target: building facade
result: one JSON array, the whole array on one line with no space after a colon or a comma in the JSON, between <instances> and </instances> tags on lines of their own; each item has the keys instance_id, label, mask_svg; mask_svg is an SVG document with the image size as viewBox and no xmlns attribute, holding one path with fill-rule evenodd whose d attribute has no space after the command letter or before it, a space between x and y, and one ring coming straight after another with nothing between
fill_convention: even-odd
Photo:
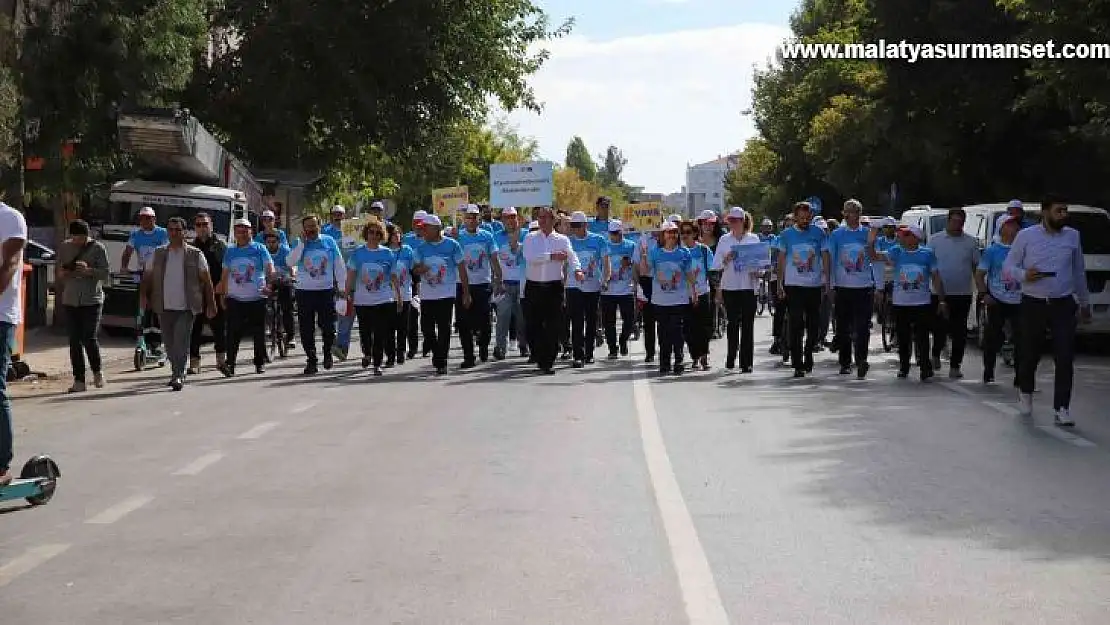
<instances>
[{"instance_id":1,"label":"building facade","mask_svg":"<svg viewBox=\"0 0 1110 625\"><path fill-rule=\"evenodd\" d=\"M725 183L726 176L738 166L738 155L729 155L707 162L687 167L685 194L686 198L685 215L693 216L707 209L719 213L724 210L727 199L727 193Z\"/></svg>"}]
</instances>

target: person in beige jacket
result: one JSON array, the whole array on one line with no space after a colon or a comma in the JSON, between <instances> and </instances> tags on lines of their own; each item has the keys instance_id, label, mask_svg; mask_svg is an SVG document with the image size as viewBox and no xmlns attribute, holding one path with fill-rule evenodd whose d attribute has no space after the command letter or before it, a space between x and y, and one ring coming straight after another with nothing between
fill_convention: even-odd
<instances>
[{"instance_id":1,"label":"person in beige jacket","mask_svg":"<svg viewBox=\"0 0 1110 625\"><path fill-rule=\"evenodd\" d=\"M194 318L202 313L211 318L217 315L213 285L208 265L203 253L197 248L185 242L185 221L177 216L169 220L168 229L169 243L165 246L157 248L144 275L140 290L141 306L153 309L159 318L167 355L171 365L171 379L169 385L176 391L180 391L184 384Z\"/></svg>"}]
</instances>

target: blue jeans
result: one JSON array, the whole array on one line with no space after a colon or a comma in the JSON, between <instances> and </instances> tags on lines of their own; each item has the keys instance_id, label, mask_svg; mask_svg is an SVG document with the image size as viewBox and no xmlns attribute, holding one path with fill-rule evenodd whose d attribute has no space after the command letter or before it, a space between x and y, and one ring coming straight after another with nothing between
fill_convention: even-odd
<instances>
[{"instance_id":1,"label":"blue jeans","mask_svg":"<svg viewBox=\"0 0 1110 625\"><path fill-rule=\"evenodd\" d=\"M11 351L15 328L13 324L5 322L0 322L0 472L7 471L10 467L13 456L13 431L11 405L7 391L7 375L11 365Z\"/></svg>"},{"instance_id":2,"label":"blue jeans","mask_svg":"<svg viewBox=\"0 0 1110 625\"><path fill-rule=\"evenodd\" d=\"M355 320L355 314L343 316L337 318L337 330L336 345L346 353L349 348L352 336L352 330Z\"/></svg>"}]
</instances>

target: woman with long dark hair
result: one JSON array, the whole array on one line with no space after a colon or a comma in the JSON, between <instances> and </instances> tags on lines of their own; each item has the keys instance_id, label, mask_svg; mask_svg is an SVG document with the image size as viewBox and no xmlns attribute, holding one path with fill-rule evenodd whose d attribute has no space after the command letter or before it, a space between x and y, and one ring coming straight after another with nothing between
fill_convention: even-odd
<instances>
[{"instance_id":1,"label":"woman with long dark hair","mask_svg":"<svg viewBox=\"0 0 1110 625\"><path fill-rule=\"evenodd\" d=\"M714 255L708 246L698 241L698 228L693 222L685 221L679 224L682 246L690 252L692 277L697 298L697 305L690 308L687 317L684 321L684 334L686 343L689 350L693 368L700 366L703 371L709 371L708 359L710 340L712 335L713 311L711 305L711 289L708 275Z\"/></svg>"},{"instance_id":2,"label":"woman with long dark hair","mask_svg":"<svg viewBox=\"0 0 1110 625\"><path fill-rule=\"evenodd\" d=\"M403 364L406 356L406 341L408 337L413 315L412 300L413 291L412 268L414 261L414 251L410 246L402 243L400 228L391 223L386 226L388 246L394 257L393 275L397 278L400 305L397 309L397 314L394 320L394 330L387 338L385 368L391 367L395 364ZM414 335L412 344L416 344Z\"/></svg>"}]
</instances>

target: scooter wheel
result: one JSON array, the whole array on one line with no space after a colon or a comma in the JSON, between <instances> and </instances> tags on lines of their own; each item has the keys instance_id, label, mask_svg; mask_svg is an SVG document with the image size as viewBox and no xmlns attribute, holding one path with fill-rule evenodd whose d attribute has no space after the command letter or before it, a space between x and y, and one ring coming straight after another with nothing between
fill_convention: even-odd
<instances>
[{"instance_id":1,"label":"scooter wheel","mask_svg":"<svg viewBox=\"0 0 1110 625\"><path fill-rule=\"evenodd\" d=\"M20 479L40 479L41 494L25 498L27 502L34 506L45 505L50 501L56 492L57 480L60 475L60 471L56 463L49 457L45 455L39 455L28 460L23 467L20 475Z\"/></svg>"},{"instance_id":2,"label":"scooter wheel","mask_svg":"<svg viewBox=\"0 0 1110 625\"><path fill-rule=\"evenodd\" d=\"M143 371L145 368L145 362L146 360L145 355L142 350L135 350L133 362L136 371Z\"/></svg>"}]
</instances>

